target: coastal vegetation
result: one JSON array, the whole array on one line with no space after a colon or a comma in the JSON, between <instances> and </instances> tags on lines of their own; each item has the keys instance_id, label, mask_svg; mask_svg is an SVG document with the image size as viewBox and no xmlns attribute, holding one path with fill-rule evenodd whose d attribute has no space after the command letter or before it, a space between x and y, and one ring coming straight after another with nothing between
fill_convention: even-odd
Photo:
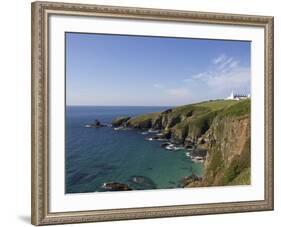
<instances>
[{"instance_id":1,"label":"coastal vegetation","mask_svg":"<svg viewBox=\"0 0 281 227\"><path fill-rule=\"evenodd\" d=\"M113 126L119 128L128 128L146 130L152 130L160 132L152 139L163 140L167 141L161 145L168 148L172 143L181 146L190 152L191 157L195 157L204 161L204 177L190 176L185 176L181 185L185 187L208 186L235 185L250 184L250 99L243 100L214 100L193 104L168 109L162 112L150 113L134 117L127 116L119 117L112 122Z\"/></svg>"}]
</instances>

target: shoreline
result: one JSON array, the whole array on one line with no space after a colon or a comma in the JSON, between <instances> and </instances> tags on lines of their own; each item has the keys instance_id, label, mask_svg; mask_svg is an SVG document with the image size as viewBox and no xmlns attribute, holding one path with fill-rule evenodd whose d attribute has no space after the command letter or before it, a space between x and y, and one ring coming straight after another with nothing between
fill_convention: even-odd
<instances>
[{"instance_id":1,"label":"shoreline","mask_svg":"<svg viewBox=\"0 0 281 227\"><path fill-rule=\"evenodd\" d=\"M167 109L159 112L145 113L131 117L127 116L119 116L112 121L110 127L115 131L122 131L133 130L143 135L145 140L149 142L155 141L160 142L159 146L164 149L171 152L185 152L185 156L194 163L200 163L204 166L203 176L200 178L194 175L184 176L182 187L218 186L233 185L246 185L250 184L250 110L251 99L245 99L243 100L211 100L204 102Z\"/></svg>"},{"instance_id":2,"label":"shoreline","mask_svg":"<svg viewBox=\"0 0 281 227\"><path fill-rule=\"evenodd\" d=\"M113 124L103 123L98 123L98 127L94 124L87 124L83 126L86 128L90 128L109 127L116 131L133 131L147 137L144 137L144 141L152 142L154 141L161 142L160 147L164 150L171 152L184 152L186 158L190 160L194 164L201 164L203 169L202 175L196 175L192 170L189 175L183 175L179 181L177 188L185 188L190 184L196 181L201 181L204 176L204 161L205 163L207 153L199 155L196 151L198 149L198 145L194 142L191 142L187 147L182 143L178 143L171 138L167 139L163 130L155 130L151 128L146 130L142 129L137 129L129 127L120 126L118 127L114 127ZM101 185L101 189L105 191L121 191L140 190L138 189L133 189L130 184L128 184L121 182L109 181L111 182L105 182ZM141 190L150 190L150 188L145 188ZM161 189L169 189L169 187Z\"/></svg>"}]
</instances>

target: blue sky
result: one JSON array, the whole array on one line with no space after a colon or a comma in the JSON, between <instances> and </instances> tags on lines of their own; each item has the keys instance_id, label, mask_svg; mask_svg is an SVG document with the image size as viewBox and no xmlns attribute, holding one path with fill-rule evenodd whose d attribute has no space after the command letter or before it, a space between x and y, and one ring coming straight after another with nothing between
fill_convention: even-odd
<instances>
[{"instance_id":1,"label":"blue sky","mask_svg":"<svg viewBox=\"0 0 281 227\"><path fill-rule=\"evenodd\" d=\"M223 98L230 95L231 89L238 93L250 93L250 42L242 41L210 40L205 39L167 38L135 36L104 35L76 33L66 33L66 105L95 105L110 106L114 105L131 106L175 106L212 99Z\"/></svg>"}]
</instances>

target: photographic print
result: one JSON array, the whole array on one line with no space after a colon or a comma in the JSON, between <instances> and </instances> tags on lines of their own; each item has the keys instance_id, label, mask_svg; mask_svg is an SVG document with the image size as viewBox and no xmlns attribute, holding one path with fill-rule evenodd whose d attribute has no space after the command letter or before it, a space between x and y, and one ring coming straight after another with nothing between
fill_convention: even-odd
<instances>
[{"instance_id":1,"label":"photographic print","mask_svg":"<svg viewBox=\"0 0 281 227\"><path fill-rule=\"evenodd\" d=\"M251 135L250 131L251 121L251 41L207 39L123 35L65 32L65 79L66 83L65 130L65 193L74 193L168 189L198 187L245 185L251 185Z\"/></svg>"},{"instance_id":2,"label":"photographic print","mask_svg":"<svg viewBox=\"0 0 281 227\"><path fill-rule=\"evenodd\" d=\"M273 153L273 104L274 18L269 16L126 7L47 2L32 2L32 84L32 111L31 177L32 181L31 216L33 225L63 224L138 219L272 210L274 206Z\"/></svg>"}]
</instances>

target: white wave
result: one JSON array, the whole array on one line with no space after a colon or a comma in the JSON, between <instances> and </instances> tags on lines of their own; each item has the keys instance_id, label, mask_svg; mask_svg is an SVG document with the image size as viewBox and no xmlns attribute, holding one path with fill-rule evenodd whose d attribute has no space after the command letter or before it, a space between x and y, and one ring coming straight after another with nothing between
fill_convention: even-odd
<instances>
[{"instance_id":1,"label":"white wave","mask_svg":"<svg viewBox=\"0 0 281 227\"><path fill-rule=\"evenodd\" d=\"M142 135L147 135L149 133L147 132L141 132Z\"/></svg>"},{"instance_id":2,"label":"white wave","mask_svg":"<svg viewBox=\"0 0 281 227\"><path fill-rule=\"evenodd\" d=\"M159 130L157 130L149 129L148 132L151 133L159 133Z\"/></svg>"}]
</instances>

